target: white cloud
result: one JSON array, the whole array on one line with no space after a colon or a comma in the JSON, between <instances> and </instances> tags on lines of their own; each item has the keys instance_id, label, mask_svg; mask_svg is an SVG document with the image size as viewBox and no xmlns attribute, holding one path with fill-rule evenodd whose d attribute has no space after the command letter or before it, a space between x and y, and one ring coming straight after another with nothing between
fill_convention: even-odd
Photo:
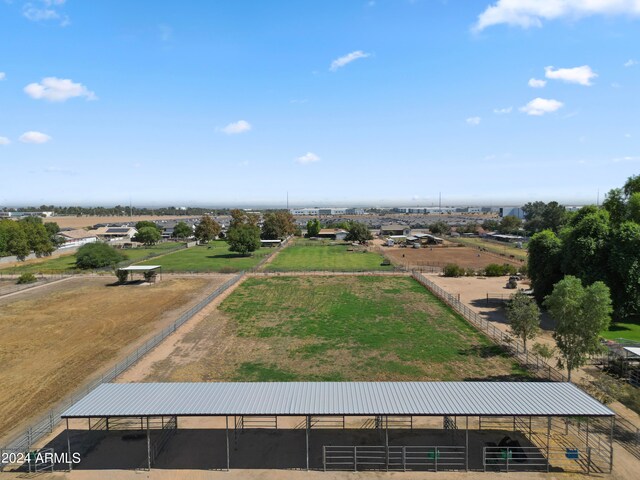
<instances>
[{"instance_id":1,"label":"white cloud","mask_svg":"<svg viewBox=\"0 0 640 480\"><path fill-rule=\"evenodd\" d=\"M310 152L309 152L304 155L301 156L296 159L296 162L300 164L308 164L317 162L321 160L319 156L314 153Z\"/></svg>"},{"instance_id":2,"label":"white cloud","mask_svg":"<svg viewBox=\"0 0 640 480\"><path fill-rule=\"evenodd\" d=\"M612 159L612 162L616 163L625 162L636 162L640 161L640 156L624 156L626 157L621 157Z\"/></svg>"},{"instance_id":3,"label":"white cloud","mask_svg":"<svg viewBox=\"0 0 640 480\"><path fill-rule=\"evenodd\" d=\"M228 135L240 134L246 132L251 131L252 127L250 123L244 120L239 120L239 121L231 123L221 129L222 132Z\"/></svg>"},{"instance_id":4,"label":"white cloud","mask_svg":"<svg viewBox=\"0 0 640 480\"><path fill-rule=\"evenodd\" d=\"M473 117L470 117L466 119L466 122L468 125L475 126L479 125L481 122L481 118L477 116Z\"/></svg>"},{"instance_id":5,"label":"white cloud","mask_svg":"<svg viewBox=\"0 0 640 480\"><path fill-rule=\"evenodd\" d=\"M630 138L633 136L629 133L627 133L623 136L625 136L625 138Z\"/></svg>"},{"instance_id":6,"label":"white cloud","mask_svg":"<svg viewBox=\"0 0 640 480\"><path fill-rule=\"evenodd\" d=\"M513 108L514 107L510 106L505 108L495 109L494 108L493 113L500 115L504 114L508 114L512 112Z\"/></svg>"},{"instance_id":7,"label":"white cloud","mask_svg":"<svg viewBox=\"0 0 640 480\"><path fill-rule=\"evenodd\" d=\"M633 59L629 59L628 61L624 63L624 67L628 67L626 68L632 67L638 65L639 62L637 60Z\"/></svg>"},{"instance_id":8,"label":"white cloud","mask_svg":"<svg viewBox=\"0 0 640 480\"><path fill-rule=\"evenodd\" d=\"M356 60L369 57L371 55L368 53L366 53L360 50L357 50L341 57L331 62L330 71L335 71L340 68Z\"/></svg>"},{"instance_id":9,"label":"white cloud","mask_svg":"<svg viewBox=\"0 0 640 480\"><path fill-rule=\"evenodd\" d=\"M0 136L0 146L3 146L8 145L11 143L10 139L6 137Z\"/></svg>"},{"instance_id":10,"label":"white cloud","mask_svg":"<svg viewBox=\"0 0 640 480\"><path fill-rule=\"evenodd\" d=\"M531 78L528 82L528 86L532 88L542 88L546 86L547 82L547 81L540 79Z\"/></svg>"},{"instance_id":11,"label":"white cloud","mask_svg":"<svg viewBox=\"0 0 640 480\"><path fill-rule=\"evenodd\" d=\"M23 88L26 94L35 99L43 99L54 102L62 102L75 97L84 97L88 100L95 100L97 98L94 92L88 90L87 87L79 83L75 83L69 79L61 79L54 77L46 77L39 83L32 83Z\"/></svg>"},{"instance_id":12,"label":"white cloud","mask_svg":"<svg viewBox=\"0 0 640 480\"><path fill-rule=\"evenodd\" d=\"M556 69L552 66L545 67L545 74L546 78L560 80L569 83L579 84L585 86L591 86L592 84L591 80L599 75L592 71L591 67L587 65L583 65L583 66L571 68L564 68Z\"/></svg>"},{"instance_id":13,"label":"white cloud","mask_svg":"<svg viewBox=\"0 0 640 480\"><path fill-rule=\"evenodd\" d=\"M0 81L5 79L6 77L6 76L5 72L0 72Z\"/></svg>"},{"instance_id":14,"label":"white cloud","mask_svg":"<svg viewBox=\"0 0 640 480\"><path fill-rule=\"evenodd\" d=\"M625 15L636 16L640 15L640 0L497 0L480 14L473 30L477 32L481 31L488 27L500 24L505 24L522 28L541 27L544 20L553 20L563 18L573 19L595 15Z\"/></svg>"},{"instance_id":15,"label":"white cloud","mask_svg":"<svg viewBox=\"0 0 640 480\"><path fill-rule=\"evenodd\" d=\"M559 101L552 99L544 99L538 97L531 101L526 105L520 108L520 112L521 111L530 115L537 116L541 116L545 114L554 112L563 107L563 103Z\"/></svg>"},{"instance_id":16,"label":"white cloud","mask_svg":"<svg viewBox=\"0 0 640 480\"><path fill-rule=\"evenodd\" d=\"M40 144L46 143L53 139L52 137L46 134L40 132L34 131L29 131L24 133L19 137L19 141L23 143Z\"/></svg>"},{"instance_id":17,"label":"white cloud","mask_svg":"<svg viewBox=\"0 0 640 480\"><path fill-rule=\"evenodd\" d=\"M60 26L64 27L70 25L70 18L65 14L61 13L57 8L63 6L66 0L37 0L34 2L29 2L23 5L22 13L24 17L31 21L37 22L48 21L59 21Z\"/></svg>"}]
</instances>

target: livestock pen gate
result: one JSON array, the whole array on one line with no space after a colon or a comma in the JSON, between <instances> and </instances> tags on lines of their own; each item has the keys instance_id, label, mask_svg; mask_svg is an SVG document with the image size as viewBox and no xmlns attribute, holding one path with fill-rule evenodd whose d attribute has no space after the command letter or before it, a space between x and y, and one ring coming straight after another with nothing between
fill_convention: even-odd
<instances>
[{"instance_id":1,"label":"livestock pen gate","mask_svg":"<svg viewBox=\"0 0 640 480\"><path fill-rule=\"evenodd\" d=\"M460 470L610 472L612 468L612 437L614 413L571 383L524 382L256 382L252 383L161 383L103 384L62 414L67 423L66 445L70 456L87 434L87 428L78 429L82 419L89 422L90 430L102 430L103 437L132 438L130 430L146 445L144 467L150 469L158 462L165 468L291 468L329 470L375 470L424 471ZM170 462L180 457L180 467Z\"/></svg>"}]
</instances>

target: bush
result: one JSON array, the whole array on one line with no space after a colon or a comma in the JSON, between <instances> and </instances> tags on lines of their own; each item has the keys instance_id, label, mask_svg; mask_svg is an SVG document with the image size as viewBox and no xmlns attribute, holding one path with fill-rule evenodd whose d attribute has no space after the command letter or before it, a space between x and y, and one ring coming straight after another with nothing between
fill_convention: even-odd
<instances>
[{"instance_id":1,"label":"bush","mask_svg":"<svg viewBox=\"0 0 640 480\"><path fill-rule=\"evenodd\" d=\"M495 277L509 275L514 275L519 271L516 267L510 264L505 264L501 265L497 264L490 264L485 267L484 272L486 276L491 277Z\"/></svg>"},{"instance_id":2,"label":"bush","mask_svg":"<svg viewBox=\"0 0 640 480\"><path fill-rule=\"evenodd\" d=\"M128 277L128 272L126 271L121 270L117 270L116 273L117 278L119 283L124 283L127 281Z\"/></svg>"},{"instance_id":3,"label":"bush","mask_svg":"<svg viewBox=\"0 0 640 480\"><path fill-rule=\"evenodd\" d=\"M475 270L472 268L468 268L464 271L464 275L467 276L475 276L476 274Z\"/></svg>"},{"instance_id":4,"label":"bush","mask_svg":"<svg viewBox=\"0 0 640 480\"><path fill-rule=\"evenodd\" d=\"M79 248L76 254L76 266L81 269L92 269L113 266L127 258L125 255L119 252L111 246L104 243L90 243Z\"/></svg>"},{"instance_id":5,"label":"bush","mask_svg":"<svg viewBox=\"0 0 640 480\"><path fill-rule=\"evenodd\" d=\"M446 277L459 277L464 275L465 273L464 269L459 266L456 264L449 264L444 267L443 275Z\"/></svg>"},{"instance_id":6,"label":"bush","mask_svg":"<svg viewBox=\"0 0 640 480\"><path fill-rule=\"evenodd\" d=\"M37 279L34 274L30 273L23 273L18 279L16 283L19 284L26 284L33 283L37 281Z\"/></svg>"}]
</instances>

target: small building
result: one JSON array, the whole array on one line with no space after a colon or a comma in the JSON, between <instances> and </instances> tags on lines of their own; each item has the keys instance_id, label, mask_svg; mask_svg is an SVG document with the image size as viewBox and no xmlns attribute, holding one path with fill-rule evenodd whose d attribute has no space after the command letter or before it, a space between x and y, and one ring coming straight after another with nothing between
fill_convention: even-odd
<instances>
[{"instance_id":1,"label":"small building","mask_svg":"<svg viewBox=\"0 0 640 480\"><path fill-rule=\"evenodd\" d=\"M88 243L94 243L98 241L98 237L94 234L89 231L82 229L72 230L62 231L57 234L58 238L62 239L65 242L58 248L65 248L78 247Z\"/></svg>"},{"instance_id":2,"label":"small building","mask_svg":"<svg viewBox=\"0 0 640 480\"><path fill-rule=\"evenodd\" d=\"M137 234L137 230L133 227L116 227L107 226L92 230L88 231L97 236L99 239L107 241L120 240L130 240Z\"/></svg>"},{"instance_id":3,"label":"small building","mask_svg":"<svg viewBox=\"0 0 640 480\"><path fill-rule=\"evenodd\" d=\"M399 235L410 236L411 234L411 229L408 225L393 224L388 225L383 225L380 230L380 234L383 236Z\"/></svg>"},{"instance_id":4,"label":"small building","mask_svg":"<svg viewBox=\"0 0 640 480\"><path fill-rule=\"evenodd\" d=\"M278 239L274 240L265 239L261 239L261 246L264 247L278 247L282 242L282 241Z\"/></svg>"},{"instance_id":5,"label":"small building","mask_svg":"<svg viewBox=\"0 0 640 480\"><path fill-rule=\"evenodd\" d=\"M341 229L321 229L317 236L321 238L329 238L334 240L341 241L345 240L347 235L348 235L348 231Z\"/></svg>"},{"instance_id":6,"label":"small building","mask_svg":"<svg viewBox=\"0 0 640 480\"><path fill-rule=\"evenodd\" d=\"M139 265L132 265L134 266L123 267L116 270L119 272L127 272L127 279L133 280L136 273L141 274L144 280L150 283L155 283L158 278L158 274L161 273L161 265L151 265L147 266Z\"/></svg>"}]
</instances>

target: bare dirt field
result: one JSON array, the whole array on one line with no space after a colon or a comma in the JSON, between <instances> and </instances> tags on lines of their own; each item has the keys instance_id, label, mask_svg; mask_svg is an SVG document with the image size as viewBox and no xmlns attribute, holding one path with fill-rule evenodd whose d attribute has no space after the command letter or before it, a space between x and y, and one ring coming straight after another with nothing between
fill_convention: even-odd
<instances>
[{"instance_id":1,"label":"bare dirt field","mask_svg":"<svg viewBox=\"0 0 640 480\"><path fill-rule=\"evenodd\" d=\"M34 417L42 413L127 353L142 340L170 323L183 311L227 279L222 276L195 278L170 278L153 285L108 286L113 279L83 277L32 290L0 300L0 427L1 437L15 427L25 424Z\"/></svg>"},{"instance_id":2,"label":"bare dirt field","mask_svg":"<svg viewBox=\"0 0 640 480\"><path fill-rule=\"evenodd\" d=\"M383 253L390 257L394 263L410 268L429 266L439 267L443 267L448 264L454 263L463 268L483 269L490 264L500 264L509 263L516 266L523 265L521 261L507 257L503 257L487 252L481 252L477 249L466 247L448 245L416 249L415 248L383 247Z\"/></svg>"},{"instance_id":3,"label":"bare dirt field","mask_svg":"<svg viewBox=\"0 0 640 480\"><path fill-rule=\"evenodd\" d=\"M131 217L125 216L84 216L80 217L76 216L53 216L42 220L45 222L55 222L62 228L83 228L92 226L101 223L117 223L128 222L133 223L146 220L148 221L169 220L179 219L184 220L188 218L199 218L199 216L154 216L148 215L146 216L135 216Z\"/></svg>"}]
</instances>

